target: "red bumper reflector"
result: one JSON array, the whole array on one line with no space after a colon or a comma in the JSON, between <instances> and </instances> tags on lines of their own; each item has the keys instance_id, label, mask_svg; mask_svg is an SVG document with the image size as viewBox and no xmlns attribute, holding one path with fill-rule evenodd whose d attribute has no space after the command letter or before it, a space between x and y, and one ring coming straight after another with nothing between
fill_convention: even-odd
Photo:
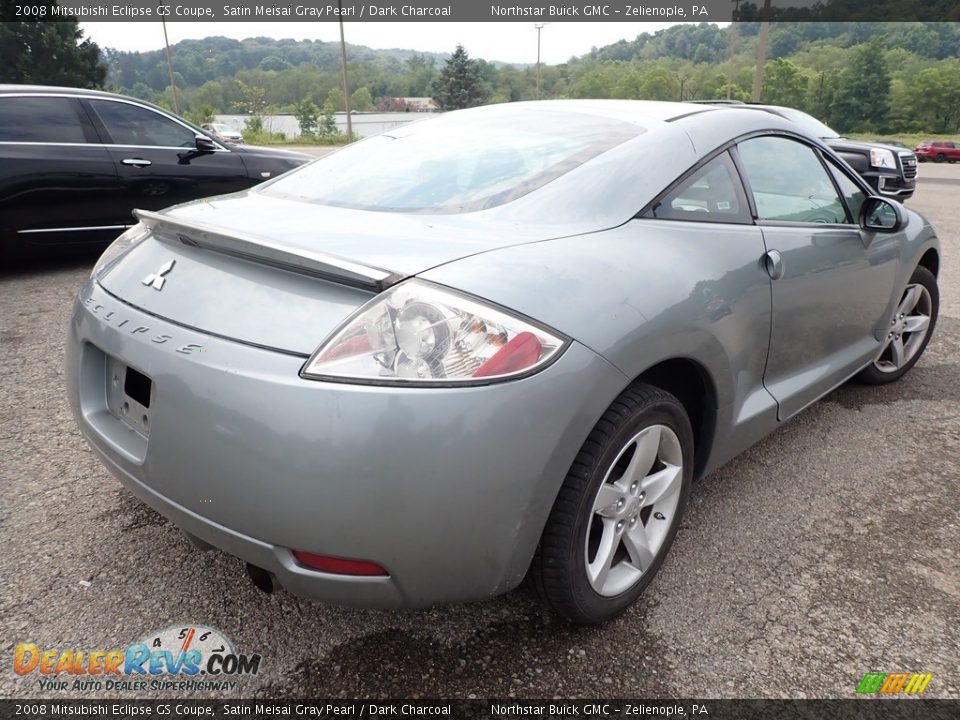
<instances>
[{"instance_id":1,"label":"red bumper reflector","mask_svg":"<svg viewBox=\"0 0 960 720\"><path fill-rule=\"evenodd\" d=\"M293 551L293 555L300 564L310 569L335 574L355 576L387 576L388 574L385 569L373 562L347 559L329 556L320 555L302 551Z\"/></svg>"}]
</instances>

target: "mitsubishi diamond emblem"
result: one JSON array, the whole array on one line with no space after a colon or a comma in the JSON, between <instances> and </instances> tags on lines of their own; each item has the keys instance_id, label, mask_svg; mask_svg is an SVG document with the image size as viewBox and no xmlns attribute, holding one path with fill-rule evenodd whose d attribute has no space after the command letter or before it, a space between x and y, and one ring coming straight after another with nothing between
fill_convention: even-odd
<instances>
[{"instance_id":1,"label":"mitsubishi diamond emblem","mask_svg":"<svg viewBox=\"0 0 960 720\"><path fill-rule=\"evenodd\" d=\"M145 285L150 286L159 291L162 290L166 279L165 276L171 271L177 261L172 259L163 265L156 273L152 273L143 279L142 283Z\"/></svg>"}]
</instances>

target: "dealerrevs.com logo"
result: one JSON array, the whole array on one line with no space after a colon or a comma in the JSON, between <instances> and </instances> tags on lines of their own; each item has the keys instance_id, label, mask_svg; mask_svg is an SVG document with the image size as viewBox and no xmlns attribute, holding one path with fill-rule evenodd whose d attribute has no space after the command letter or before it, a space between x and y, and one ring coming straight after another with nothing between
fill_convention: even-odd
<instances>
[{"instance_id":1,"label":"dealerrevs.com logo","mask_svg":"<svg viewBox=\"0 0 960 720\"><path fill-rule=\"evenodd\" d=\"M212 691L230 691L237 686L237 676L257 675L261 664L261 654L237 654L231 641L219 630L199 625L176 625L146 635L124 649L103 650L43 649L32 643L20 643L15 647L13 669L18 676L37 677L38 689L45 691Z\"/></svg>"}]
</instances>

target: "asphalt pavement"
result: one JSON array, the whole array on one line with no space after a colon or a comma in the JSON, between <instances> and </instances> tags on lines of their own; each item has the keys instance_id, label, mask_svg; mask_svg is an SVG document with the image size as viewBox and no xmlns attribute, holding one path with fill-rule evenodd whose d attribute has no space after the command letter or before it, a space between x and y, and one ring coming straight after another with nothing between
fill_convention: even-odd
<instances>
[{"instance_id":1,"label":"asphalt pavement","mask_svg":"<svg viewBox=\"0 0 960 720\"><path fill-rule=\"evenodd\" d=\"M54 259L0 270L0 697L183 697L177 692L44 691L36 673L20 678L12 670L15 645L31 642L43 650L112 650L170 625L202 624L222 630L241 652L263 655L260 672L211 697L792 697L854 697L857 683L869 671L934 673L925 696L960 698L960 291L960 166L922 166L918 195L907 204L929 216L943 241L940 321L927 353L909 375L891 387L844 386L696 486L677 543L642 600L621 618L597 629L574 629L541 610L521 591L483 603L413 612L360 611L313 604L282 592L264 596L247 579L242 562L221 552L200 553L170 523L134 498L101 467L74 427L63 388L64 337L72 298L89 273L92 258Z\"/></svg>"}]
</instances>

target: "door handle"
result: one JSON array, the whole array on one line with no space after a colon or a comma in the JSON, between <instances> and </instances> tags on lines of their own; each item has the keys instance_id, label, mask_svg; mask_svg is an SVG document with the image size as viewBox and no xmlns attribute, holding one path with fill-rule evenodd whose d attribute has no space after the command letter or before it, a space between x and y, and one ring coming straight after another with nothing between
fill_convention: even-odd
<instances>
[{"instance_id":1,"label":"door handle","mask_svg":"<svg viewBox=\"0 0 960 720\"><path fill-rule=\"evenodd\" d=\"M782 255L778 250L769 250L763 257L764 268L772 280L777 280L783 277L784 271L784 263Z\"/></svg>"},{"instance_id":2,"label":"door handle","mask_svg":"<svg viewBox=\"0 0 960 720\"><path fill-rule=\"evenodd\" d=\"M142 167L146 167L151 165L153 163L149 160L140 158L128 158L121 160L121 163L128 166Z\"/></svg>"}]
</instances>

